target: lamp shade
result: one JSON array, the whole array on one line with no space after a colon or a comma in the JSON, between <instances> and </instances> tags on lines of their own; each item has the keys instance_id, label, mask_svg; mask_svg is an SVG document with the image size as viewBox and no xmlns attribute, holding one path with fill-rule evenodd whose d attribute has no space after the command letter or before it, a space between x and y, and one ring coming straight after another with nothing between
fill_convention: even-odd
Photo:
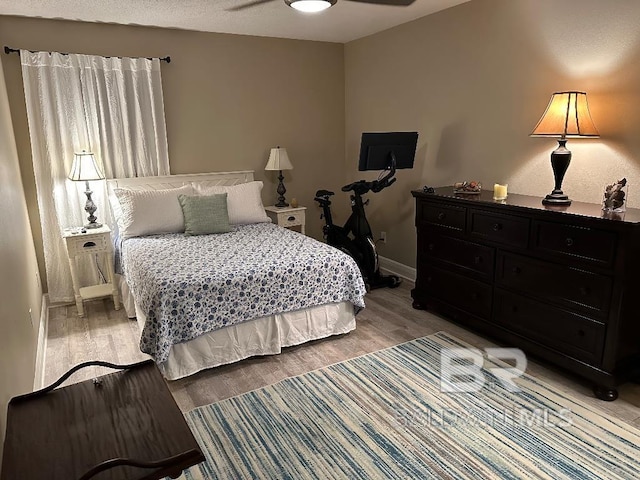
<instances>
[{"instance_id":1,"label":"lamp shade","mask_svg":"<svg viewBox=\"0 0 640 480\"><path fill-rule=\"evenodd\" d=\"M85 181L100 180L105 178L98 168L94 154L86 152L79 153L75 153L71 170L68 176L69 179L75 181Z\"/></svg>"},{"instance_id":2,"label":"lamp shade","mask_svg":"<svg viewBox=\"0 0 640 480\"><path fill-rule=\"evenodd\" d=\"M270 154L265 170L292 170L293 168L288 156L286 149L281 147L271 148Z\"/></svg>"},{"instance_id":3,"label":"lamp shade","mask_svg":"<svg viewBox=\"0 0 640 480\"><path fill-rule=\"evenodd\" d=\"M532 137L552 137L569 138L592 137L599 137L599 134L593 122L588 107L586 92L568 91L566 92L557 92L553 94L546 110L531 134Z\"/></svg>"}]
</instances>

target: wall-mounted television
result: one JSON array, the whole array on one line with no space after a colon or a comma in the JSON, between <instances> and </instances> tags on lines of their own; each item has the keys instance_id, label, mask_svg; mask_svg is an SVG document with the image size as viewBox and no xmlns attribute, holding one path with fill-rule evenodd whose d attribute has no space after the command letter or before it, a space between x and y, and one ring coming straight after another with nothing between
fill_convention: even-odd
<instances>
[{"instance_id":1,"label":"wall-mounted television","mask_svg":"<svg viewBox=\"0 0 640 480\"><path fill-rule=\"evenodd\" d=\"M370 170L391 170L392 158L395 157L395 169L401 169L412 168L414 163L418 134L417 132L384 132L382 133L363 133L361 141L360 153L358 169L361 171Z\"/></svg>"}]
</instances>

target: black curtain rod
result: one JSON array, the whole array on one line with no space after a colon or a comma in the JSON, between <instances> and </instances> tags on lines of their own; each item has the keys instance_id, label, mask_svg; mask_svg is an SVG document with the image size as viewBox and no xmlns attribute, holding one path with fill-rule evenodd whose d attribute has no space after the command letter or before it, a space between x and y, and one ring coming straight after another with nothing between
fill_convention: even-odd
<instances>
[{"instance_id":1,"label":"black curtain rod","mask_svg":"<svg viewBox=\"0 0 640 480\"><path fill-rule=\"evenodd\" d=\"M4 46L4 50L5 54L17 53L19 54L20 53L20 49L16 49L6 46ZM169 63L171 62L171 57L169 56L165 56L167 57L159 57L159 60L162 61ZM60 53L63 55L68 55L68 53ZM150 60L153 58L147 57L146 58ZM36 52L32 51L30 52L34 53ZM108 58L112 58L110 57L105 57ZM120 58L122 57L117 57Z\"/></svg>"}]
</instances>

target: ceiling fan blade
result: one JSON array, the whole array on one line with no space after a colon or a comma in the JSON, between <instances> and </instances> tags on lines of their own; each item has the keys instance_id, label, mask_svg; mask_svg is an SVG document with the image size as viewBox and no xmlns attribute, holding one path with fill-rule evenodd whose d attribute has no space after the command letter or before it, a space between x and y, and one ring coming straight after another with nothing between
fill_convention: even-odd
<instances>
[{"instance_id":1,"label":"ceiling fan blade","mask_svg":"<svg viewBox=\"0 0 640 480\"><path fill-rule=\"evenodd\" d=\"M415 0L347 0L353 2L373 4L392 6L408 6L415 2Z\"/></svg>"},{"instance_id":2,"label":"ceiling fan blade","mask_svg":"<svg viewBox=\"0 0 640 480\"><path fill-rule=\"evenodd\" d=\"M232 7L227 9L227 11L239 11L256 6L274 1L275 0L253 0L238 6Z\"/></svg>"}]
</instances>

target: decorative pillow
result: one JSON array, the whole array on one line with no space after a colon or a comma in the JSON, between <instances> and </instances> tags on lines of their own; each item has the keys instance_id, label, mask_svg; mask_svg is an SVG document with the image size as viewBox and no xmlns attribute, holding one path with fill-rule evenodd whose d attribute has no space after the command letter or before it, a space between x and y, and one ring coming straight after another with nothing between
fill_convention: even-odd
<instances>
[{"instance_id":1,"label":"decorative pillow","mask_svg":"<svg viewBox=\"0 0 640 480\"><path fill-rule=\"evenodd\" d=\"M235 225L258 223L267 223L271 222L264 209L261 196L261 191L263 187L263 182L259 181L254 181L232 186L214 186L204 187L194 183L194 187L198 195L211 195L223 193L227 193L227 205L230 224Z\"/></svg>"},{"instance_id":2,"label":"decorative pillow","mask_svg":"<svg viewBox=\"0 0 640 480\"><path fill-rule=\"evenodd\" d=\"M190 235L196 235L226 233L232 230L229 221L227 206L227 193L208 196L193 196L179 195L178 199L183 210L185 229L185 234Z\"/></svg>"},{"instance_id":3,"label":"decorative pillow","mask_svg":"<svg viewBox=\"0 0 640 480\"><path fill-rule=\"evenodd\" d=\"M137 236L168 233L184 232L184 219L182 209L178 200L178 195L194 195L194 189L190 184L178 188L159 190L131 190L117 187L113 191L118 200L122 213L117 223L121 237L126 239Z\"/></svg>"},{"instance_id":4,"label":"decorative pillow","mask_svg":"<svg viewBox=\"0 0 640 480\"><path fill-rule=\"evenodd\" d=\"M122 209L118 200L113 190L109 189L108 194L108 201L110 205L110 209L114 220L114 224L110 225L114 236L114 238L120 238L119 227L120 219L122 215Z\"/></svg>"}]
</instances>

